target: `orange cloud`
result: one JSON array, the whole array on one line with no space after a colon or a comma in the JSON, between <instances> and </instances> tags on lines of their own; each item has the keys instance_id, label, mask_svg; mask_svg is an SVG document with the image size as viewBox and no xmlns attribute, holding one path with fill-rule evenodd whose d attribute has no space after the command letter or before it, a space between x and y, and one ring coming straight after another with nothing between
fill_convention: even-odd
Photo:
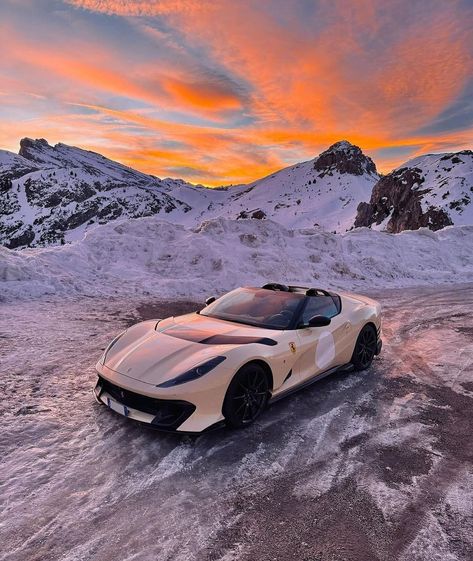
<instances>
[{"instance_id":1,"label":"orange cloud","mask_svg":"<svg viewBox=\"0 0 473 561\"><path fill-rule=\"evenodd\" d=\"M33 68L38 75L60 77L83 88L88 87L95 90L130 96L151 101L158 101L159 97L128 78L125 72L113 71L114 61L113 52L107 52L101 45L72 44L67 48L59 49L53 44L44 44L30 40L27 36L16 30L4 26L0 29L4 42L4 54L10 58L14 63ZM40 81L38 85L41 89L43 85Z\"/></svg>"},{"instance_id":2,"label":"orange cloud","mask_svg":"<svg viewBox=\"0 0 473 561\"><path fill-rule=\"evenodd\" d=\"M102 0L65 0L76 7L104 13L126 16L152 16L173 14L182 12L186 13L204 10L207 4L203 1L195 0Z\"/></svg>"},{"instance_id":3,"label":"orange cloud","mask_svg":"<svg viewBox=\"0 0 473 561\"><path fill-rule=\"evenodd\" d=\"M243 109L243 98L233 91L229 82L220 83L218 78L209 77L192 80L192 76L186 80L179 75L184 72L188 73L187 68L173 68L164 62L160 62L159 66L141 63L129 72L124 61L120 60L114 52L100 44L72 44L65 48L59 49L53 44L40 44L19 33L3 26L2 35L5 41L5 54L17 63L65 80L70 91L72 84L79 86L83 92L86 87L94 96L96 92L109 93L148 103L158 108L200 115L220 122L219 113Z\"/></svg>"},{"instance_id":4,"label":"orange cloud","mask_svg":"<svg viewBox=\"0 0 473 561\"><path fill-rule=\"evenodd\" d=\"M9 121L9 133L3 136L11 147L13 133L31 127L51 131L52 137L93 148L159 175L172 168L189 170L186 178L213 184L251 180L292 161L310 158L329 144L345 137L370 152L385 148L410 147L414 150L461 148L471 143L471 127L457 125L439 132L420 134L460 98L473 74L471 50L471 13L462 2L429 0L428 4L403 0L386 4L373 0L321 0L311 3L261 0L257 5L249 1L147 0L67 0L78 10L71 10L70 18L93 17L93 12L125 16L108 20L110 28L119 20L134 29L133 42L142 34L143 46L137 49L122 31L122 46L101 35L61 37L59 30L47 41L29 30L3 24L4 56L10 77L2 81L2 89L17 109L29 107L23 123ZM42 105L26 101L24 91L50 100ZM379 167L401 163L392 157ZM70 114L72 106L83 114Z\"/></svg>"},{"instance_id":5,"label":"orange cloud","mask_svg":"<svg viewBox=\"0 0 473 561\"><path fill-rule=\"evenodd\" d=\"M337 135L353 136L366 129L372 134L396 137L426 124L457 98L472 73L469 27L462 24L462 8L460 2L435 3L435 9L420 11L410 16L392 34L393 19L403 17L403 2L387 6L368 0L349 5L345 2L321 2L317 14L322 23L317 31L306 28L292 16L293 7L275 18L271 11L271 3L262 2L259 10L254 10L254 4L246 2L216 2L211 4L171 2L139 2L141 13L163 15L190 41L206 48L219 63L251 83L255 93L252 98L252 114L264 125L269 121L283 123L301 130L309 128L315 133L330 131ZM132 14L136 3L111 1L97 3L90 0L87 7ZM318 23L314 15L313 26Z\"/></svg>"},{"instance_id":6,"label":"orange cloud","mask_svg":"<svg viewBox=\"0 0 473 561\"><path fill-rule=\"evenodd\" d=\"M172 78L168 78L163 81L163 88L177 101L195 107L213 111L233 110L242 108L242 103L240 98L234 93L219 85L212 85L207 82L197 82L191 83Z\"/></svg>"}]
</instances>

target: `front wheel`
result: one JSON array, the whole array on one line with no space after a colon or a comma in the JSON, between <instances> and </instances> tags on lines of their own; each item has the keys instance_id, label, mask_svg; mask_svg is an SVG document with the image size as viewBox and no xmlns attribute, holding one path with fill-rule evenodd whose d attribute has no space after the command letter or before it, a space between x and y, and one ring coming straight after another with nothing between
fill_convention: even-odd
<instances>
[{"instance_id":1,"label":"front wheel","mask_svg":"<svg viewBox=\"0 0 473 561\"><path fill-rule=\"evenodd\" d=\"M364 370L370 367L376 353L377 347L377 337L375 329L370 325L366 325L361 331L357 339L355 347L351 361L356 371Z\"/></svg>"},{"instance_id":2,"label":"front wheel","mask_svg":"<svg viewBox=\"0 0 473 561\"><path fill-rule=\"evenodd\" d=\"M269 398L269 382L267 374L261 366L257 364L249 364L242 367L236 374L229 385L224 402L223 409L223 414L228 425L234 428L238 428L246 426L250 424L259 416L266 406Z\"/></svg>"}]
</instances>

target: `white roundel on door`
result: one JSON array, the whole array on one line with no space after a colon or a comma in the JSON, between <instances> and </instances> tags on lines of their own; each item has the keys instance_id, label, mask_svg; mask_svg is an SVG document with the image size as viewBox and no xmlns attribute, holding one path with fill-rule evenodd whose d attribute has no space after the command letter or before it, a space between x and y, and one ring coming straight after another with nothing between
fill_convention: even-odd
<instances>
[{"instance_id":1,"label":"white roundel on door","mask_svg":"<svg viewBox=\"0 0 473 561\"><path fill-rule=\"evenodd\" d=\"M316 348L315 354L315 358L316 366L321 369L325 368L331 364L335 357L335 344L333 336L331 332L325 331L320 336Z\"/></svg>"}]
</instances>

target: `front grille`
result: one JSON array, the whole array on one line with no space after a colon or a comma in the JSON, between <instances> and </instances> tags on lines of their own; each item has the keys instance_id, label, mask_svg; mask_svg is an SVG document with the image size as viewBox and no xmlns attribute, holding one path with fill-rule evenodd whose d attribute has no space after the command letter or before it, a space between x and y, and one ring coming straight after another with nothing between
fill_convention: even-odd
<instances>
[{"instance_id":1,"label":"front grille","mask_svg":"<svg viewBox=\"0 0 473 561\"><path fill-rule=\"evenodd\" d=\"M182 400L168 400L158 399L139 394L118 386L99 376L99 383L101 386L101 392L106 391L112 398L126 406L154 416L152 424L158 426L170 429L174 429L181 425L196 409L195 405Z\"/></svg>"}]
</instances>

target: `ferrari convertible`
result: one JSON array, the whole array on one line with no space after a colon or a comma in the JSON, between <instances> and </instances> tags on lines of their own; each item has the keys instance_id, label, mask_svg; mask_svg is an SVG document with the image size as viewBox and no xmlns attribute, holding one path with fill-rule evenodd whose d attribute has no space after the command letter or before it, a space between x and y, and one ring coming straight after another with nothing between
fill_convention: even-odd
<instances>
[{"instance_id":1,"label":"ferrari convertible","mask_svg":"<svg viewBox=\"0 0 473 561\"><path fill-rule=\"evenodd\" d=\"M159 429L189 433L199 433L224 424L235 428L248 426L263 412L267 405L338 370L365 370L382 349L380 304L370 298L349 293L336 293L318 288L293 286L271 283L259 288L248 287L238 288L218 298L209 297L203 310L181 316L146 321L133 325L112 340L97 363L98 379L94 392L97 401L124 416Z\"/></svg>"}]
</instances>

